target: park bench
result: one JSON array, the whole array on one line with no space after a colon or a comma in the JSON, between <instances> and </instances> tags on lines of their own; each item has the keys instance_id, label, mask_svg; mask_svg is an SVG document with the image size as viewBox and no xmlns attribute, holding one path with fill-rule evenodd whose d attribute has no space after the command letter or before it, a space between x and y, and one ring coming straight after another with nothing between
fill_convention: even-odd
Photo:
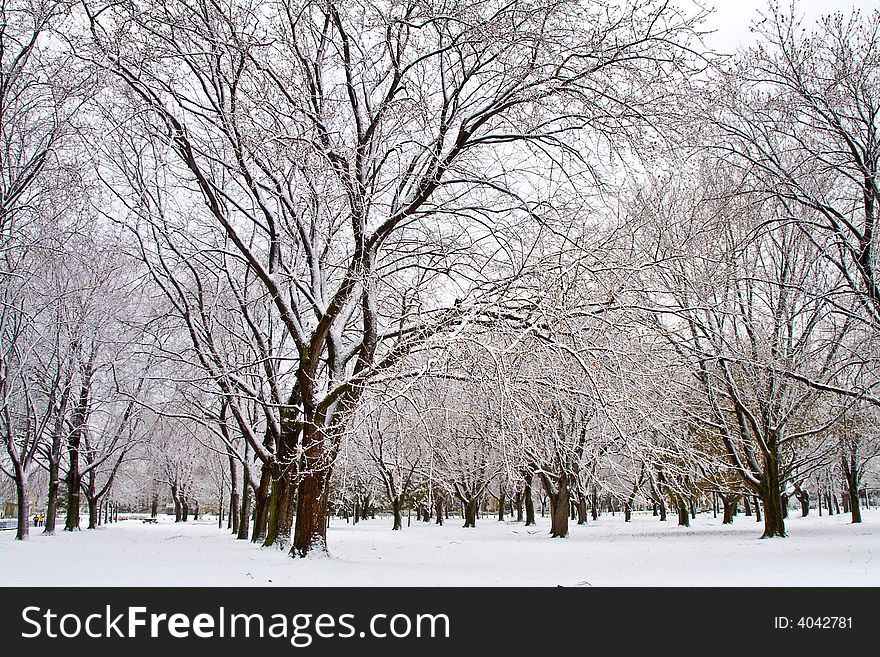
<instances>
[{"instance_id":1,"label":"park bench","mask_svg":"<svg viewBox=\"0 0 880 657\"><path fill-rule=\"evenodd\" d=\"M158 520L157 518L144 518L143 517L142 522L146 524L156 524Z\"/></svg>"}]
</instances>

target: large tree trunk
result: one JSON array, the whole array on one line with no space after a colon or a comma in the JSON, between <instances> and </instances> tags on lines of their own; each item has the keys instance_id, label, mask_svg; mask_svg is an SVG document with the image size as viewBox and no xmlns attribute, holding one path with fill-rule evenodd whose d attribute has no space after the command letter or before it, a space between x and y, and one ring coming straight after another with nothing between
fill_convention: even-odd
<instances>
[{"instance_id":1,"label":"large tree trunk","mask_svg":"<svg viewBox=\"0 0 880 657\"><path fill-rule=\"evenodd\" d=\"M296 521L293 544L290 552L292 556L304 557L310 554L327 554L326 533L326 515L330 472L329 468L321 468L304 473L297 491L296 510Z\"/></svg>"},{"instance_id":2,"label":"large tree trunk","mask_svg":"<svg viewBox=\"0 0 880 657\"><path fill-rule=\"evenodd\" d=\"M857 475L848 473L847 478L848 492L850 512L851 512L852 523L861 523L862 521L860 507L860 503L858 491L859 483Z\"/></svg>"},{"instance_id":3,"label":"large tree trunk","mask_svg":"<svg viewBox=\"0 0 880 657\"><path fill-rule=\"evenodd\" d=\"M289 548L294 516L296 487L295 482L296 468L294 460L296 447L299 440L299 432L287 419L287 413L281 414L285 420L277 446L276 458L279 465L272 469L273 474L270 497L268 505L267 530L263 545L268 546L274 545L282 549Z\"/></svg>"},{"instance_id":4,"label":"large tree trunk","mask_svg":"<svg viewBox=\"0 0 880 657\"><path fill-rule=\"evenodd\" d=\"M68 436L68 469L66 481L67 487L67 512L65 526L65 531L78 531L80 527L80 497L81 475L79 465L79 452L86 426L89 409L90 389L92 372L91 367L91 361L82 368L82 378L78 400L73 412L72 422L73 427Z\"/></svg>"},{"instance_id":5,"label":"large tree trunk","mask_svg":"<svg viewBox=\"0 0 880 657\"><path fill-rule=\"evenodd\" d=\"M806 517L809 515L810 507L810 501L809 492L802 488L798 487L796 491L796 496L801 506L801 511L802 517Z\"/></svg>"},{"instance_id":6,"label":"large tree trunk","mask_svg":"<svg viewBox=\"0 0 880 657\"><path fill-rule=\"evenodd\" d=\"M402 520L401 509L402 503L400 497L396 497L391 499L391 505L393 517L393 525L392 530L402 530Z\"/></svg>"},{"instance_id":7,"label":"large tree trunk","mask_svg":"<svg viewBox=\"0 0 880 657\"><path fill-rule=\"evenodd\" d=\"M88 529L96 529L99 524L99 509L98 500L93 497L87 497L89 518Z\"/></svg>"},{"instance_id":8,"label":"large tree trunk","mask_svg":"<svg viewBox=\"0 0 880 657\"><path fill-rule=\"evenodd\" d=\"M764 530L762 538L786 537L784 522L783 501L777 458L775 453L771 451L765 460L765 468L763 486L761 491L764 510Z\"/></svg>"},{"instance_id":9,"label":"large tree trunk","mask_svg":"<svg viewBox=\"0 0 880 657\"><path fill-rule=\"evenodd\" d=\"M682 498L679 498L676 503L678 514L678 526L690 527L690 519L688 505L686 500Z\"/></svg>"},{"instance_id":10,"label":"large tree trunk","mask_svg":"<svg viewBox=\"0 0 880 657\"><path fill-rule=\"evenodd\" d=\"M43 532L50 535L55 532L56 526L58 498L58 494L60 486L60 469L59 458L57 458L60 454L60 435L53 437L53 443L50 451L47 505L45 524Z\"/></svg>"},{"instance_id":11,"label":"large tree trunk","mask_svg":"<svg viewBox=\"0 0 880 657\"><path fill-rule=\"evenodd\" d=\"M525 526L532 526L536 525L534 501L532 494L532 489L531 485L532 481L532 476L530 473L526 478L524 487L523 496L526 515L525 520Z\"/></svg>"},{"instance_id":12,"label":"large tree trunk","mask_svg":"<svg viewBox=\"0 0 880 657\"><path fill-rule=\"evenodd\" d=\"M278 474L272 481L271 490L268 506L267 531L263 544L266 547L274 545L280 549L285 549L289 548L293 521L295 494L295 487L293 483L294 474L293 467L289 466Z\"/></svg>"},{"instance_id":13,"label":"large tree trunk","mask_svg":"<svg viewBox=\"0 0 880 657\"><path fill-rule=\"evenodd\" d=\"M175 519L175 523L181 522L182 518L182 507L179 495L176 487L172 487L171 493L174 506Z\"/></svg>"},{"instance_id":14,"label":"large tree trunk","mask_svg":"<svg viewBox=\"0 0 880 657\"><path fill-rule=\"evenodd\" d=\"M579 494L576 504L577 522L578 525L587 525L587 500L585 495Z\"/></svg>"},{"instance_id":15,"label":"large tree trunk","mask_svg":"<svg viewBox=\"0 0 880 657\"><path fill-rule=\"evenodd\" d=\"M78 531L80 528L80 498L81 476L79 470L79 447L78 442L69 444L69 460L68 471L66 479L67 494L66 499L66 510L65 531Z\"/></svg>"},{"instance_id":16,"label":"large tree trunk","mask_svg":"<svg viewBox=\"0 0 880 657\"><path fill-rule=\"evenodd\" d=\"M434 500L435 510L435 524L443 526L443 498L439 496L435 496Z\"/></svg>"},{"instance_id":17,"label":"large tree trunk","mask_svg":"<svg viewBox=\"0 0 880 657\"><path fill-rule=\"evenodd\" d=\"M271 466L264 463L261 468L260 481L254 495L253 529L252 542L263 542L266 538L268 526L269 502L269 497L272 477L271 472Z\"/></svg>"},{"instance_id":18,"label":"large tree trunk","mask_svg":"<svg viewBox=\"0 0 880 657\"><path fill-rule=\"evenodd\" d=\"M567 536L569 523L570 499L569 489L565 481L558 483L558 490L554 492L547 491L548 497L550 501L551 525L551 537L556 538L563 538Z\"/></svg>"},{"instance_id":19,"label":"large tree trunk","mask_svg":"<svg viewBox=\"0 0 880 657\"><path fill-rule=\"evenodd\" d=\"M248 466L245 465L242 479L243 483L241 504L239 512L239 516L237 534L237 540L247 540L250 528L252 495L251 494L252 490L249 478Z\"/></svg>"},{"instance_id":20,"label":"large tree trunk","mask_svg":"<svg viewBox=\"0 0 880 657\"><path fill-rule=\"evenodd\" d=\"M479 503L479 498L464 502L464 509L465 521L463 527L468 528L475 528Z\"/></svg>"},{"instance_id":21,"label":"large tree trunk","mask_svg":"<svg viewBox=\"0 0 880 657\"><path fill-rule=\"evenodd\" d=\"M739 497L739 495L722 495L721 497L723 509L723 517L722 524L733 524Z\"/></svg>"},{"instance_id":22,"label":"large tree trunk","mask_svg":"<svg viewBox=\"0 0 880 657\"><path fill-rule=\"evenodd\" d=\"M18 507L17 515L18 525L15 540L24 540L28 538L29 534L29 528L30 516L28 476L26 471L15 463L15 475L16 495Z\"/></svg>"},{"instance_id":23,"label":"large tree trunk","mask_svg":"<svg viewBox=\"0 0 880 657\"><path fill-rule=\"evenodd\" d=\"M99 501L97 497L96 475L95 468L88 471L87 480L87 485L86 494L89 518L87 529L93 530L97 528L100 523L99 515Z\"/></svg>"}]
</instances>

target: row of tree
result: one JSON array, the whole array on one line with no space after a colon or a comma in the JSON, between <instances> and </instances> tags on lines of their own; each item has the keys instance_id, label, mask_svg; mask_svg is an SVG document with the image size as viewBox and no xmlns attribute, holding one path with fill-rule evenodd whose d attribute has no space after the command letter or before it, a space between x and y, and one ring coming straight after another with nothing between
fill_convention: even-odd
<instances>
[{"instance_id":1,"label":"row of tree","mask_svg":"<svg viewBox=\"0 0 880 657\"><path fill-rule=\"evenodd\" d=\"M324 550L331 506L371 489L353 482L376 476L399 528L404 501L425 490L427 509L458 499L470 527L486 494L530 502L532 486L548 497L554 536L566 536L571 511L582 520L604 494L631 511L637 499L675 508L683 521L700 494L760 501L766 536L785 536L786 497L804 494L816 473L843 477L855 521L863 480L877 449L877 344L880 315L876 246L880 149L880 13L829 16L807 32L790 12L768 8L755 47L730 59L710 52L700 38L705 12L686 13L664 2L373 0L122 1L9 0L2 5L0 101L0 294L0 424L6 447L3 470L16 483L20 514L27 518L28 478L35 467L48 471L50 508L64 478L70 529L78 526L79 494L98 504L124 462L143 490L164 481L184 519L197 481L212 481L238 536L289 550L294 557Z\"/></svg>"}]
</instances>

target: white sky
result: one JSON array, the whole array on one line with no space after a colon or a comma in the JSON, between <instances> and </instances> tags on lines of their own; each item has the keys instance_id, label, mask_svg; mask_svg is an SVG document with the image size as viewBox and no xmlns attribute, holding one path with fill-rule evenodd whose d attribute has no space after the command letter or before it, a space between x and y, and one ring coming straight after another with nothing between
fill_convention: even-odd
<instances>
[{"instance_id":1,"label":"white sky","mask_svg":"<svg viewBox=\"0 0 880 657\"><path fill-rule=\"evenodd\" d=\"M704 5L716 7L716 13L706 22L706 27L718 31L706 38L707 45L721 52L731 53L740 46L746 46L752 44L753 36L749 30L750 25L768 5L768 0L704 0ZM854 8L859 8L864 13L869 13L880 7L879 0L796 0L796 13L805 17L804 26L809 28L819 16L837 11L848 13ZM779 0L779 6L784 9L788 8L790 0ZM686 7L689 0L683 0L682 5Z\"/></svg>"}]
</instances>

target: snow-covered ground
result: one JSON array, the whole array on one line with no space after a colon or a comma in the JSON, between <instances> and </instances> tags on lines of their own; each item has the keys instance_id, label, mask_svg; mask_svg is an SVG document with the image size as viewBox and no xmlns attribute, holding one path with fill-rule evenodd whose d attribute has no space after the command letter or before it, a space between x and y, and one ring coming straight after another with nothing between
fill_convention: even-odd
<instances>
[{"instance_id":1,"label":"snow-covered ground","mask_svg":"<svg viewBox=\"0 0 880 657\"><path fill-rule=\"evenodd\" d=\"M351 525L334 518L328 533L331 558L295 560L274 549L262 549L246 541L237 541L208 521L176 525L169 517L152 526L132 519L96 530L45 537L37 529L27 542L15 542L11 531L0 532L0 586L251 586L255 585L284 586L346 585L355 586L699 586L706 585L729 586L880 586L880 510L867 510L862 525L849 524L849 515L796 517L787 520L788 539L759 540L762 525L741 514L730 527L708 514L699 515L690 528L677 527L673 518L663 524L648 514L635 516L631 523L624 523L622 515L605 515L585 527L573 525L568 539L549 539L548 520L539 518L537 528L485 517L475 529L463 529L455 518L442 527L414 522L399 532L391 532L388 517Z\"/></svg>"}]
</instances>

